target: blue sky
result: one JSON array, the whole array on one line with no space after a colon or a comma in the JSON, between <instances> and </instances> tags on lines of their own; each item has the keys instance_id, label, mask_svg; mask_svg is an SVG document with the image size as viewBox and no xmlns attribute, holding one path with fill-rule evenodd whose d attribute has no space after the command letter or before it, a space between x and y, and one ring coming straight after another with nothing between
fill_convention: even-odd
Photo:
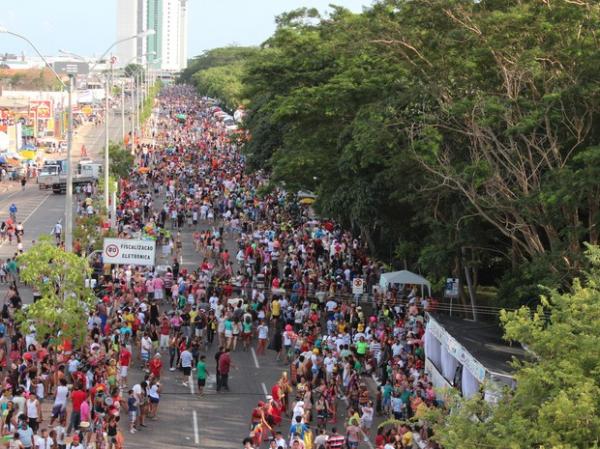
<instances>
[{"instance_id":1,"label":"blue sky","mask_svg":"<svg viewBox=\"0 0 600 449\"><path fill-rule=\"evenodd\" d=\"M101 54L115 39L116 31L116 0L0 0L0 25L12 31L25 35L46 55L55 55L59 48L89 56ZM322 12L332 3L347 7L351 10L359 12L363 7L371 4L373 0L188 0L189 10L188 16L189 26L189 57L195 56L204 50L230 44L249 45L257 45L266 39L275 29L274 17L280 13L304 6L317 8ZM20 39L0 33L0 55L6 52L32 54L32 50Z\"/></svg>"}]
</instances>

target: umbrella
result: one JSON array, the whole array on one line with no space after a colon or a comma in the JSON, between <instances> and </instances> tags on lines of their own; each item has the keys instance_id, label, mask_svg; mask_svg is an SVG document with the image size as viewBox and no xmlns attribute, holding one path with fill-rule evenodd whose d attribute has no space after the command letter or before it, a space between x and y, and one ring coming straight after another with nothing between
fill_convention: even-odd
<instances>
[{"instance_id":1,"label":"umbrella","mask_svg":"<svg viewBox=\"0 0 600 449\"><path fill-rule=\"evenodd\" d=\"M305 205L310 205L314 203L315 201L315 199L313 198L304 198L300 200L299 203Z\"/></svg>"}]
</instances>

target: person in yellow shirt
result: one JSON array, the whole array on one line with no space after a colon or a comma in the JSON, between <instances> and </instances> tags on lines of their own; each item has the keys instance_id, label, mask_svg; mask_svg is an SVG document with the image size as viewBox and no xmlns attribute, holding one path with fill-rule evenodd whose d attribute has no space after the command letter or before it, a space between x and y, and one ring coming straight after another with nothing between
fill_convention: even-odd
<instances>
[{"instance_id":1,"label":"person in yellow shirt","mask_svg":"<svg viewBox=\"0 0 600 449\"><path fill-rule=\"evenodd\" d=\"M273 320L274 321L278 320L280 316L281 312L281 306L279 300L276 298L274 298L271 303L271 316Z\"/></svg>"},{"instance_id":2,"label":"person in yellow shirt","mask_svg":"<svg viewBox=\"0 0 600 449\"><path fill-rule=\"evenodd\" d=\"M131 328L135 320L134 314L128 309L127 310L123 315L123 318L129 327Z\"/></svg>"},{"instance_id":3,"label":"person in yellow shirt","mask_svg":"<svg viewBox=\"0 0 600 449\"><path fill-rule=\"evenodd\" d=\"M403 447L412 447L413 440L413 436L412 432L408 426L404 425L401 426L401 431L402 435L401 440Z\"/></svg>"}]
</instances>

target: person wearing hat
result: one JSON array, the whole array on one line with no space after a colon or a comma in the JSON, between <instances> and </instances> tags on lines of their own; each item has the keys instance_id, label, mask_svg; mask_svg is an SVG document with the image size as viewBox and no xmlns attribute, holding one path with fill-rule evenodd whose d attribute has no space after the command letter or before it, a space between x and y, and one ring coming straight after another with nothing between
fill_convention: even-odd
<instances>
[{"instance_id":1,"label":"person wearing hat","mask_svg":"<svg viewBox=\"0 0 600 449\"><path fill-rule=\"evenodd\" d=\"M72 439L72 441L67 447L67 449L84 449L84 446L81 444L79 435L77 434L75 434Z\"/></svg>"}]
</instances>

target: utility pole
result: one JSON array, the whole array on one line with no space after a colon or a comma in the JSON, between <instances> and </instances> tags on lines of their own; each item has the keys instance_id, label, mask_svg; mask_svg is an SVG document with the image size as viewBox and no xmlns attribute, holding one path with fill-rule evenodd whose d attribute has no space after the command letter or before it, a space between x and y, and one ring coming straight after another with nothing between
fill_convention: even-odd
<instances>
[{"instance_id":1,"label":"utility pole","mask_svg":"<svg viewBox=\"0 0 600 449\"><path fill-rule=\"evenodd\" d=\"M66 189L65 212L65 248L67 252L71 252L73 248L73 174L74 168L72 162L73 127L73 119L72 96L74 75L69 74L68 91L68 119L67 142L67 180Z\"/></svg>"}]
</instances>

